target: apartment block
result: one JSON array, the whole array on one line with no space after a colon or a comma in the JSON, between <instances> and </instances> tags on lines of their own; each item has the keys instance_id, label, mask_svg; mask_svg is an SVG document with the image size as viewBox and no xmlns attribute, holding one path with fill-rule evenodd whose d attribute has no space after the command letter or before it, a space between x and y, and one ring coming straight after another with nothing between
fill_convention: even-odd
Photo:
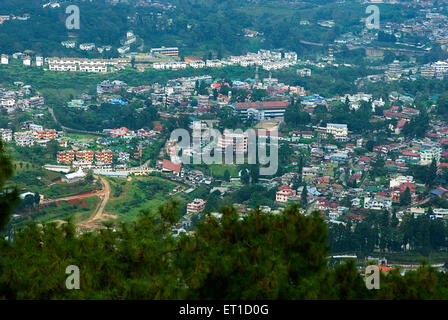
<instances>
[{"instance_id":1,"label":"apartment block","mask_svg":"<svg viewBox=\"0 0 448 320\"><path fill-rule=\"evenodd\" d=\"M187 214L197 214L202 212L203 211L207 201L202 199L196 198L191 202L187 204Z\"/></svg>"},{"instance_id":2,"label":"apartment block","mask_svg":"<svg viewBox=\"0 0 448 320\"><path fill-rule=\"evenodd\" d=\"M95 160L98 162L108 163L112 163L112 151L108 150L102 150L104 151L99 151L95 152Z\"/></svg>"},{"instance_id":3,"label":"apartment block","mask_svg":"<svg viewBox=\"0 0 448 320\"><path fill-rule=\"evenodd\" d=\"M26 131L24 132L16 132L14 135L14 139L17 145L20 146L30 146L34 145L34 140L35 142L33 131Z\"/></svg>"},{"instance_id":4,"label":"apartment block","mask_svg":"<svg viewBox=\"0 0 448 320\"><path fill-rule=\"evenodd\" d=\"M12 130L10 129L6 129L0 128L0 136L3 141L7 142L11 142L12 140Z\"/></svg>"}]
</instances>

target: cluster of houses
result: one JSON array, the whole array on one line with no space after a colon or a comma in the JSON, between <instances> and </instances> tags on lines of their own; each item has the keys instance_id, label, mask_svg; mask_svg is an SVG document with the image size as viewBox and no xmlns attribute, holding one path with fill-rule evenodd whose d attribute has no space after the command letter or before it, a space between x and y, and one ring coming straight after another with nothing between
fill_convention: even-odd
<instances>
[{"instance_id":1,"label":"cluster of houses","mask_svg":"<svg viewBox=\"0 0 448 320\"><path fill-rule=\"evenodd\" d=\"M293 52L276 50L274 51L261 49L256 53L248 53L244 56L231 56L227 58L219 59L204 60L198 57L185 57L182 62L179 56L179 51L177 47L169 48L152 48L149 55L123 55L130 50L129 43L118 49L122 58L104 59L72 58L66 57L50 57L44 58L40 56L32 57L26 54L18 53L13 54L13 58L22 60L24 66L32 66L43 67L45 63L45 67L50 71L60 71L102 73L122 69L126 67L131 67L133 60L139 64L144 63L145 67L150 66L155 69L162 70L168 69L203 68L219 68L227 66L239 65L243 67L254 66L258 66L266 70L276 70L290 67L298 63L298 58L297 53ZM79 49L85 51L93 51L95 48L101 52L111 50L110 46L96 48L95 43L84 43L79 45ZM68 40L61 43L65 48L76 48L76 42L72 40ZM9 65L9 56L5 54L1 54L1 64ZM129 31L125 42L131 41L136 38ZM157 59L157 57L165 57L168 59ZM148 61L153 63L147 65Z\"/></svg>"},{"instance_id":2,"label":"cluster of houses","mask_svg":"<svg viewBox=\"0 0 448 320\"><path fill-rule=\"evenodd\" d=\"M259 66L266 70L274 70L286 68L296 64L298 60L297 53L293 52L282 52L278 50L274 51L261 49L256 53L248 53L244 56L231 56L227 58L207 60L205 62L202 58L196 57L185 57L183 61L175 61L159 62L153 63L153 69L184 69L188 67L195 68L220 68L225 66L238 65L243 67L254 66Z\"/></svg>"},{"instance_id":3,"label":"cluster of houses","mask_svg":"<svg viewBox=\"0 0 448 320\"><path fill-rule=\"evenodd\" d=\"M54 129L44 129L41 125L29 124L29 130L25 131L20 131L14 132L10 129L0 128L0 137L3 141L8 142L14 142L17 146L26 147L30 147L36 144L42 146L46 146L49 141L58 138L58 132Z\"/></svg>"},{"instance_id":4,"label":"cluster of houses","mask_svg":"<svg viewBox=\"0 0 448 320\"><path fill-rule=\"evenodd\" d=\"M45 105L45 100L41 95L32 96L31 86L22 84L18 82L16 83L22 87L18 90L11 90L4 88L0 88L0 109L4 110L8 113L12 113L16 111L16 110L27 111L31 109L44 109Z\"/></svg>"}]
</instances>

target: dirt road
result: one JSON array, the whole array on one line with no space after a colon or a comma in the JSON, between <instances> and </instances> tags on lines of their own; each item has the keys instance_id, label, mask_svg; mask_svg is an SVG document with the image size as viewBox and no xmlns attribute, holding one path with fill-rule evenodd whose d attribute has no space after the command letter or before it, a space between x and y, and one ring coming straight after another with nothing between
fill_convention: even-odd
<instances>
[{"instance_id":1,"label":"dirt road","mask_svg":"<svg viewBox=\"0 0 448 320\"><path fill-rule=\"evenodd\" d=\"M89 220L82 222L78 224L78 227L89 228L94 228L98 227L98 223L104 220L104 209L110 197L110 186L107 180L102 177L99 177L104 186L103 193L101 197L102 200L98 206L95 213Z\"/></svg>"},{"instance_id":2,"label":"dirt road","mask_svg":"<svg viewBox=\"0 0 448 320\"><path fill-rule=\"evenodd\" d=\"M79 199L88 198L94 196L103 196L105 192L104 190L96 190L94 191L88 192L75 195L68 196L59 198L50 199L41 201L41 204L47 204L59 201L67 201Z\"/></svg>"}]
</instances>

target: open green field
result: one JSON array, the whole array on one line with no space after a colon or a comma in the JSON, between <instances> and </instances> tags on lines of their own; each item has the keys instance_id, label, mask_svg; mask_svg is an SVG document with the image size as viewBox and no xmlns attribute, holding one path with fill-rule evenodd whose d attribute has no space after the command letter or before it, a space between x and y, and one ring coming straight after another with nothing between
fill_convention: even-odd
<instances>
[{"instance_id":1,"label":"open green field","mask_svg":"<svg viewBox=\"0 0 448 320\"><path fill-rule=\"evenodd\" d=\"M225 171L228 170L230 174L231 177L238 177L238 167L235 165L223 165L225 164L220 165L216 164L213 164L208 166L211 170L213 174L214 177L223 178L224 176Z\"/></svg>"},{"instance_id":2,"label":"open green field","mask_svg":"<svg viewBox=\"0 0 448 320\"><path fill-rule=\"evenodd\" d=\"M156 213L158 207L171 198L170 193L178 184L162 178L156 177L133 177L131 180L122 178L107 178L111 188L111 196L105 208L105 213L117 215L117 220L129 222L134 221L141 212L147 210Z\"/></svg>"},{"instance_id":3,"label":"open green field","mask_svg":"<svg viewBox=\"0 0 448 320\"><path fill-rule=\"evenodd\" d=\"M30 163L24 162L18 162L16 168L15 176L8 181L8 187L17 187L20 192L37 192L47 198L57 198L67 196L99 189L102 187L96 184L91 184L85 181L70 184L64 183L57 183L56 180L64 175L61 173L50 171L40 167L33 167Z\"/></svg>"},{"instance_id":4,"label":"open green field","mask_svg":"<svg viewBox=\"0 0 448 320\"><path fill-rule=\"evenodd\" d=\"M20 226L32 221L40 223L49 222L56 220L64 220L68 218L72 218L74 223L86 220L93 214L100 201L99 196L92 196L92 197L81 199L55 202L40 206L39 210L36 212L32 212L20 217L16 218L12 221L13 225Z\"/></svg>"},{"instance_id":5,"label":"open green field","mask_svg":"<svg viewBox=\"0 0 448 320\"><path fill-rule=\"evenodd\" d=\"M394 253L382 255L388 259L388 263L405 264L418 264L425 260L432 264L441 263L448 263L448 252L434 252L430 253L426 256L423 255L417 252L401 252L397 253Z\"/></svg>"},{"instance_id":6,"label":"open green field","mask_svg":"<svg viewBox=\"0 0 448 320\"><path fill-rule=\"evenodd\" d=\"M96 141L97 138L98 140L98 136L93 135L89 134L77 133L68 133L67 132L66 137L72 139L79 141L85 142L89 142Z\"/></svg>"}]
</instances>

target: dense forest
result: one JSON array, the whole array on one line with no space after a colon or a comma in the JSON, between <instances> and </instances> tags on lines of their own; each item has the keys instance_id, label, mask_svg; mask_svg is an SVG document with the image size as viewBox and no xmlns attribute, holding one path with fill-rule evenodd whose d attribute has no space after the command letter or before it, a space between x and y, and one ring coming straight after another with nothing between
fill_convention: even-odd
<instances>
[{"instance_id":1,"label":"dense forest","mask_svg":"<svg viewBox=\"0 0 448 320\"><path fill-rule=\"evenodd\" d=\"M357 2L338 3L331 1L324 2L315 0L303 2L273 0L252 2L237 0L220 1L216 0L181 0L159 1L159 5L155 5L148 7L136 6L136 1L129 1L112 6L106 1L76 1L64 2L58 8L42 7L43 2L39 0L0 0L1 15L19 15L30 14L29 20L11 20L0 25L0 52L9 53L28 50L47 56L91 55L91 53L61 47L60 42L69 38L78 40L79 43L94 42L97 46L110 45L117 49L127 30L133 30L139 40L135 45L135 49L143 44L146 49L163 45L168 46L178 46L183 54L211 55L219 58L226 54L241 54L251 49L266 48L283 48L297 51L304 55L326 50L326 46L342 34L348 32L360 32L362 25L359 19L365 16L365 8ZM65 8L72 3L80 7L80 30L67 30L65 26L66 15ZM381 6L383 21L409 18L414 15L413 11L398 7ZM316 24L318 20L334 20L335 28L327 28ZM254 30L260 34L254 38L244 37L244 29ZM299 24L301 20L313 21L310 25ZM116 51L103 52L107 56L117 55ZM320 45L305 45L302 41L316 43Z\"/></svg>"}]
</instances>

